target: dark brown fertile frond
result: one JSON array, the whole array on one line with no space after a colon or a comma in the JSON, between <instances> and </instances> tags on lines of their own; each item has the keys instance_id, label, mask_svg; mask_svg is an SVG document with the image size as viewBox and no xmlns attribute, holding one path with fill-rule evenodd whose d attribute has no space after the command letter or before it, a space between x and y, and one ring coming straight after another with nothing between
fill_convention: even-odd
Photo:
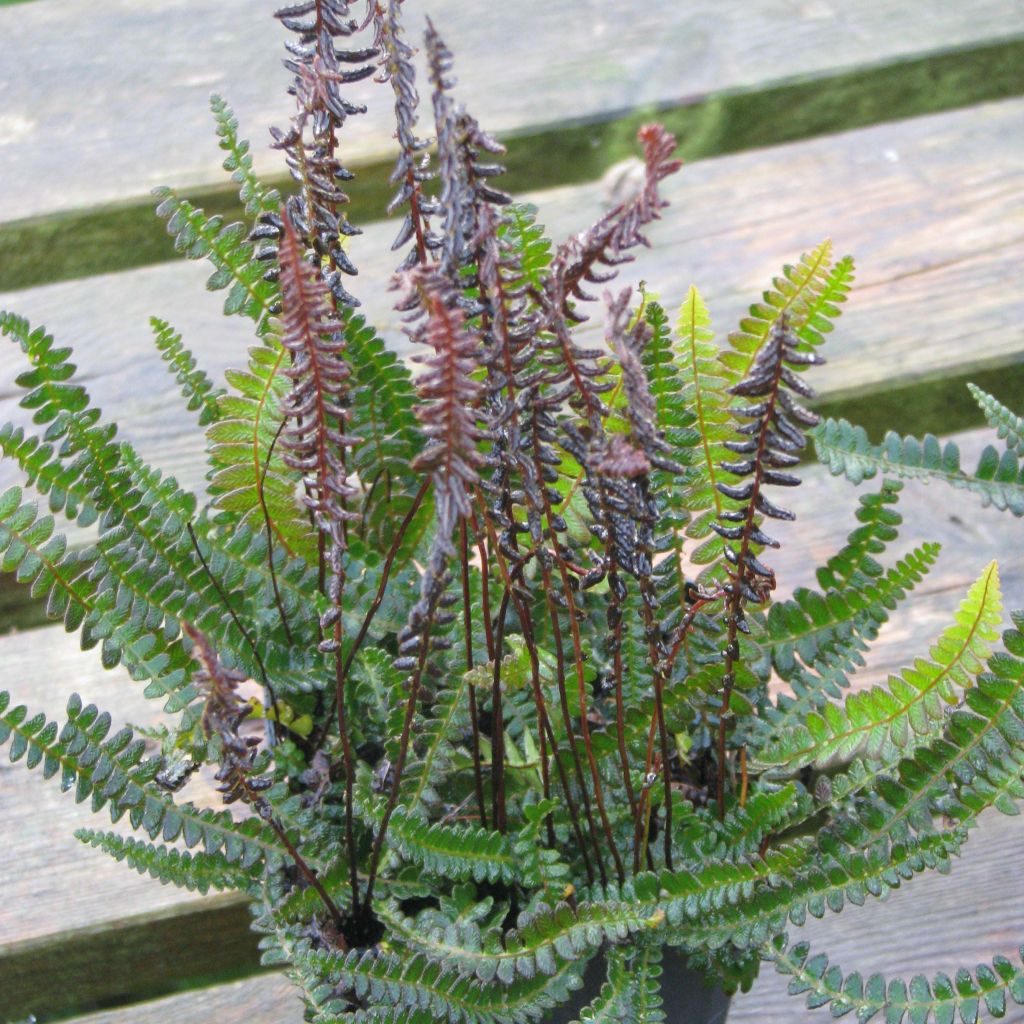
<instances>
[{"instance_id":1,"label":"dark brown fertile frond","mask_svg":"<svg viewBox=\"0 0 1024 1024\"><path fill-rule=\"evenodd\" d=\"M718 483L718 490L741 506L724 510L711 527L726 540L722 553L729 564L727 581L723 587L726 597L726 631L722 701L718 733L718 812L724 815L725 737L736 664L740 658L739 634L749 632L743 606L764 603L775 586L775 572L757 557L762 547L779 547L778 541L760 529L761 517L792 520L794 513L771 502L763 493L766 486L798 486L800 479L786 470L796 465L806 444L804 429L817 424L819 417L794 399L792 393L811 399L815 393L796 371L825 361L814 351L802 346L782 315L772 327L747 376L731 388L730 393L751 403L732 407L732 416L739 421L738 438L723 443L737 458L720 464L724 471L742 479L736 484Z\"/></svg>"},{"instance_id":2,"label":"dark brown fertile frond","mask_svg":"<svg viewBox=\"0 0 1024 1024\"><path fill-rule=\"evenodd\" d=\"M511 197L487 183L489 179L504 173L503 165L483 160L482 154L501 155L506 148L482 129L476 120L451 98L449 91L454 83L451 71L453 61L451 53L428 18L426 45L429 74L431 82L441 189L439 198L443 219L441 264L453 285L458 284L456 276L460 268L474 257L479 241L481 211L488 205L506 205Z\"/></svg>"},{"instance_id":3,"label":"dark brown fertile frond","mask_svg":"<svg viewBox=\"0 0 1024 1024\"><path fill-rule=\"evenodd\" d=\"M333 310L330 293L312 265L304 257L296 230L285 212L280 254L282 343L292 356L292 363L285 371L293 383L282 407L288 425L281 439L286 464L302 473L306 503L314 515L315 524L328 541L328 561L333 575L328 588L329 596L336 597L340 572L341 553L345 546L344 523L355 516L346 509L345 502L359 493L349 480L344 463L344 450L356 442L344 432L348 413L345 405L350 370L343 357L345 342L344 330Z\"/></svg>"},{"instance_id":4,"label":"dark brown fertile frond","mask_svg":"<svg viewBox=\"0 0 1024 1024\"><path fill-rule=\"evenodd\" d=\"M647 124L640 129L638 136L644 151L645 176L642 189L634 198L618 205L588 229L575 236L559 247L554 260L548 290L552 313L563 315L576 322L586 319L572 308L572 299L589 300L595 298L583 290L583 282L603 283L611 279L616 271L598 271L597 264L614 267L633 258L627 251L639 245L650 245L641 230L660 215L660 210L668 204L659 194L659 184L664 178L678 170L683 161L670 158L677 144L674 136L659 124Z\"/></svg>"},{"instance_id":5,"label":"dark brown fertile frond","mask_svg":"<svg viewBox=\"0 0 1024 1024\"><path fill-rule=\"evenodd\" d=\"M402 206L409 208L392 246L393 250L400 249L415 237L415 244L400 268L407 269L416 263L426 263L429 253L440 245L441 237L431 231L428 218L439 210L437 202L423 192L423 184L433 176L429 168L428 140L419 138L415 131L419 98L416 88L412 48L402 39L400 15L402 0L388 0L387 5L377 4L375 8L376 35L375 44L381 55L379 80L390 82L395 98L396 138L399 145L399 155L389 181L397 189L386 209L389 215Z\"/></svg>"},{"instance_id":6,"label":"dark brown fertile frond","mask_svg":"<svg viewBox=\"0 0 1024 1024\"><path fill-rule=\"evenodd\" d=\"M260 778L256 761L259 738L255 736L242 736L238 729L252 711L252 706L238 694L238 685L246 680L245 674L222 665L207 637L187 621L182 626L183 632L192 643L192 655L200 667L193 673L193 683L206 695L201 722L206 738L216 737L220 740L221 762L216 776L225 804L240 800L257 806L262 799L257 795L272 784L270 778Z\"/></svg>"},{"instance_id":7,"label":"dark brown fertile frond","mask_svg":"<svg viewBox=\"0 0 1024 1024\"><path fill-rule=\"evenodd\" d=\"M790 392L809 398L815 393L793 369L825 361L812 351L798 349L799 339L789 331L784 317L772 328L747 377L729 390L735 396L754 400L751 404L732 407L732 415L741 422L737 429L742 438L724 442L724 446L740 458L721 463L722 470L746 480L736 484L719 483L719 492L746 505L725 512L711 527L725 539L724 554L731 566L728 593L735 594L730 613L742 618L742 602L762 603L774 585L774 574L755 556L754 547L777 547L779 543L756 526L761 517L793 519L792 512L769 501L764 492L765 485L793 487L799 484L799 478L785 470L799 463L800 453L806 444L803 430L818 423L818 416L798 403Z\"/></svg>"},{"instance_id":8,"label":"dark brown fertile frond","mask_svg":"<svg viewBox=\"0 0 1024 1024\"><path fill-rule=\"evenodd\" d=\"M475 409L483 389L472 376L479 363L480 340L467 328L464 313L454 304L448 286L435 268L418 268L411 272L410 287L419 292L424 318L410 333L413 339L429 346L433 354L417 357L426 368L415 382L421 401L416 411L428 440L427 448L414 460L413 468L431 473L439 516L443 509L450 521L439 519L439 532L449 535L457 517L469 515L470 505L467 489L478 482L478 469L483 460L476 447L483 434L477 425Z\"/></svg>"},{"instance_id":9,"label":"dark brown fertile frond","mask_svg":"<svg viewBox=\"0 0 1024 1024\"><path fill-rule=\"evenodd\" d=\"M298 38L285 44L290 55L283 64L295 77L290 91L296 96L296 111L287 130L271 128L274 147L283 151L290 174L301 189L288 199L287 210L303 244L326 262L323 276L337 304L351 306L359 303L342 285L342 276L357 273L342 244L345 237L360 232L349 223L342 210L349 198L340 185L354 177L337 155L337 131L349 116L365 112L365 106L349 102L344 95L342 87L374 75L376 48L345 48L337 44L364 29L369 19L360 22L351 16L352 5L346 0L309 0L279 9L275 17ZM276 260L278 241L283 227L279 215L266 213L252 236L268 243L258 255L269 262Z\"/></svg>"}]
</instances>

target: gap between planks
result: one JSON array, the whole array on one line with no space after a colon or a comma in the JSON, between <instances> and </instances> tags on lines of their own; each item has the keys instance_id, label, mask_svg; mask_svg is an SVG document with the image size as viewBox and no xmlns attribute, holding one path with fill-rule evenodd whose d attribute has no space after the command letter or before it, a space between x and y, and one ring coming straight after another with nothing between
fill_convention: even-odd
<instances>
[{"instance_id":1,"label":"gap between planks","mask_svg":"<svg viewBox=\"0 0 1024 1024\"><path fill-rule=\"evenodd\" d=\"M428 11L455 53L462 97L473 97L473 112L491 132L520 133L540 126L606 119L627 110L654 109L723 91L762 88L766 83L813 78L923 55L1013 40L1024 34L1024 11L1001 0L975 0L969 5L927 0L910 5L870 0L851 6L828 0L799 5L763 0L732 6L706 0L660 6L653 32L651 5L635 0L610 5L572 0L522 0L517 4L489 6L486 18L459 0L407 5L407 37L418 46ZM252 4L251 0L174 0L154 8L125 0L96 0L85 19L76 0L51 0L0 12L0 38L34 76L6 75L0 82L5 145L0 148L0 179L20 185L0 195L0 222L143 196L155 185L200 186L222 182L221 155L213 143L206 97L215 88L230 102L250 135L288 117L287 74L281 66L285 31L270 17L276 3ZM344 135L347 162L369 163L392 152L392 100L388 92L366 80L347 91L348 98L371 106L368 115L351 119ZM279 155L271 151L257 138L255 157L260 173L283 170ZM55 146L74 157L71 163L54 159Z\"/></svg>"},{"instance_id":2,"label":"gap between planks","mask_svg":"<svg viewBox=\"0 0 1024 1024\"><path fill-rule=\"evenodd\" d=\"M1019 95L1024 89L1024 38L847 69L737 89L610 113L605 117L498 134L507 144L505 186L511 193L593 180L634 153L636 132L645 121L659 120L680 139L679 154L690 161ZM152 215L152 199L141 198L0 224L0 248L10 255L0 270L0 289L13 289L154 264L175 258L172 241ZM382 216L394 190L389 182L393 159L360 164L346 214L357 225ZM191 201L230 222L245 216L233 187L220 184L186 188ZM271 177L267 181L286 192L293 183ZM204 148L213 151L212 136Z\"/></svg>"}]
</instances>

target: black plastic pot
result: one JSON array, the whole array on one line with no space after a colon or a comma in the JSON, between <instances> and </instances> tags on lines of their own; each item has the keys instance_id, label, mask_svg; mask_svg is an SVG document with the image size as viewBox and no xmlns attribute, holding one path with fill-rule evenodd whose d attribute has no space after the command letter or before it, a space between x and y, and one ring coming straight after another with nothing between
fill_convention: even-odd
<instances>
[{"instance_id":1,"label":"black plastic pot","mask_svg":"<svg viewBox=\"0 0 1024 1024\"><path fill-rule=\"evenodd\" d=\"M663 954L661 983L666 1024L725 1024L731 999L719 988L709 987L701 974L688 968L684 957L674 950L666 949ZM603 956L597 956L589 963L584 975L584 985L573 994L572 1000L564 1006L550 1012L544 1019L544 1024L569 1024L578 1019L580 1011L599 994L606 978L606 968Z\"/></svg>"}]
</instances>

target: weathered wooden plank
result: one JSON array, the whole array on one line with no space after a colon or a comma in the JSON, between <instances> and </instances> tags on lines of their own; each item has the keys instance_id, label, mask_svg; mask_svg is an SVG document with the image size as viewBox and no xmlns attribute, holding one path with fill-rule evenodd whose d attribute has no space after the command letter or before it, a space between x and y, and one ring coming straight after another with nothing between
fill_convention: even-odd
<instances>
[{"instance_id":1,"label":"weathered wooden plank","mask_svg":"<svg viewBox=\"0 0 1024 1024\"><path fill-rule=\"evenodd\" d=\"M224 1024L301 1024L304 1009L296 990L284 975L274 973L257 976L229 984L200 989L160 999L76 1018L68 1024L209 1024L212 1020Z\"/></svg>"},{"instance_id":2,"label":"weathered wooden plank","mask_svg":"<svg viewBox=\"0 0 1024 1024\"><path fill-rule=\"evenodd\" d=\"M94 2L86 19L74 0L53 0L0 11L0 35L17 66L34 68L32 76L15 74L13 59L0 80L1 179L32 186L7 189L0 198L0 222L142 195L157 183L202 184L220 181L219 155L210 135L205 99L212 88L228 97L251 132L281 120L286 76L279 64L283 32L270 16L274 5L235 0L174 0L152 10L124 0ZM539 0L489 7L486 18L456 0L435 0L428 9L459 57L459 77L482 122L495 132L519 132L545 124L607 118L624 110L678 103L713 92L744 89L1020 36L1024 31L1024 12L1002 0L980 0L967 6L927 0L908 6L868 0L851 7L829 0L799 5L770 0L733 7L708 1L660 7L656 20L640 0L608 6ZM353 99L370 101L372 114L353 120L346 134L346 159L359 164L390 151L389 100L369 82L352 87ZM428 5L409 5L410 37L417 41ZM257 158L263 170L281 166L262 145Z\"/></svg>"},{"instance_id":3,"label":"weathered wooden plank","mask_svg":"<svg viewBox=\"0 0 1024 1024\"><path fill-rule=\"evenodd\" d=\"M29 942L37 959L55 948L79 948L74 938L79 928L98 928L98 953L119 940L120 920L153 913L182 915L181 920L195 923L176 932L182 967L190 962L203 974L205 959L187 953L215 926L233 934L231 919L217 903L156 885L95 851L76 844L69 834L75 826L103 824L36 776L22 775L22 766L0 765L0 814L7 838L3 872L6 898L0 906L0 984L8 983L17 962L20 991L33 991L39 976L26 959L8 960ZM918 654L926 654L931 642L950 620L950 613L987 562L1008 549L1022 526L992 511L979 513L974 495L919 486L908 488L900 503L906 520L900 540L890 549L893 557L925 539L942 541L945 550L936 568L914 595L913 602L884 629L861 677L865 684L879 681ZM74 640L53 627L0 638L0 662L4 667L4 685L33 707L57 712L72 689L112 711L117 721L154 722L158 712L121 671L102 673L95 652L78 652ZM813 584L813 572L854 525L854 489L827 476L822 467L811 467L804 485L791 496L799 518L795 525L779 524L783 546L773 560L783 593L798 585ZM1012 557L1002 564L1007 606L1024 606L1024 564ZM120 969L113 966L88 990L98 1001L104 993L130 991ZM1005 903L1006 914L1024 915L1024 891L1013 897L1001 892L991 906ZM975 842L971 852L983 861L1004 859L1005 848ZM960 439L967 453L973 454L983 440L980 431ZM209 788L199 788L200 798L211 799ZM936 499L941 501L942 514L936 515ZM115 966L114 956L103 958Z\"/></svg>"},{"instance_id":4,"label":"weathered wooden plank","mask_svg":"<svg viewBox=\"0 0 1024 1024\"><path fill-rule=\"evenodd\" d=\"M665 184L672 204L650 232L652 244L627 271L628 280L644 279L674 307L692 281L704 290L720 330L729 329L780 266L831 233L839 251L857 254L860 277L826 352L830 362L815 373L822 396L841 397L879 391L965 370L1008 369L1002 395L1012 401L1013 368L1024 351L1024 285L1018 271L1024 257L1024 211L1016 200L1024 177L1024 100L1014 100L693 164ZM0 308L13 309L49 326L63 344L73 344L82 375L98 403L115 417L148 458L194 488L202 482L201 439L172 396L173 386L149 340L148 315L154 313L177 325L203 365L217 376L227 365L239 365L250 336L246 321L219 316L220 297L203 291L206 267L181 263L0 295ZM400 351L406 348L387 289L392 225L376 224L351 243L361 273L351 286L362 298L366 314ZM532 196L551 235L558 240L580 229L606 208L611 184L551 190ZM23 364L19 350L0 346L0 418L28 422L9 383ZM893 426L918 430L921 424L899 419L902 407L891 411ZM0 486L18 479L14 468L0 465Z\"/></svg>"},{"instance_id":5,"label":"weathered wooden plank","mask_svg":"<svg viewBox=\"0 0 1024 1024\"><path fill-rule=\"evenodd\" d=\"M523 133L499 133L507 145L505 187L515 193L595 180L616 163L634 154L637 128L655 116L680 138L679 154L689 161L1017 96L1024 92L1024 36L963 49L923 54L884 65L867 65L755 87L684 98L674 106L640 107L607 120L540 126ZM0 250L8 254L0 266L0 289L21 289L47 283L161 263L173 258L173 244L152 216L152 201L146 196L115 203L0 223ZM353 223L364 224L381 217L394 190L388 181L394 160L388 158L359 165L356 186L350 186L347 214ZM232 221L242 216L242 207L232 186L223 183L189 188L188 195L201 206ZM292 183L271 178L269 182L289 189Z\"/></svg>"}]
</instances>

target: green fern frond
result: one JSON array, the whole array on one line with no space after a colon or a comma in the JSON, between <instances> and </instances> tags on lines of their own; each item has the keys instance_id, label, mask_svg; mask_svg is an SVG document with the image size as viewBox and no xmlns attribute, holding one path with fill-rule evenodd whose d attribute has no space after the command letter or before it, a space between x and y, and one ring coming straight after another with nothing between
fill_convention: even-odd
<instances>
[{"instance_id":1,"label":"green fern frond","mask_svg":"<svg viewBox=\"0 0 1024 1024\"><path fill-rule=\"evenodd\" d=\"M504 208L499 233L501 237L510 241L514 251L521 261L523 276L538 293L542 290L548 268L552 258L552 244L545 234L544 227L536 223L538 209L534 204L512 203Z\"/></svg>"},{"instance_id":2,"label":"green fern frond","mask_svg":"<svg viewBox=\"0 0 1024 1024\"><path fill-rule=\"evenodd\" d=\"M1020 458L1024 458L1024 418L1015 414L991 395L969 382L967 387L984 414L989 425L996 430L999 438L1005 440L1007 449Z\"/></svg>"},{"instance_id":3,"label":"green fern frond","mask_svg":"<svg viewBox=\"0 0 1024 1024\"><path fill-rule=\"evenodd\" d=\"M847 289L852 264L845 264L838 274L832 272L832 241L827 239L814 249L802 255L797 265L785 265L781 275L774 278L772 287L764 292L762 301L751 306L747 317L742 319L737 330L729 335L730 350L722 351L721 360L731 373L735 382L744 378L749 374L754 359L772 328L785 315L791 330L810 343L820 336L829 317L839 312L837 304ZM811 319L813 324L805 339L801 331Z\"/></svg>"},{"instance_id":4,"label":"green fern frond","mask_svg":"<svg viewBox=\"0 0 1024 1024\"><path fill-rule=\"evenodd\" d=\"M0 551L3 570L15 573L17 579L30 585L33 596L47 595L47 615L62 620L68 632L81 629L83 650L102 642L103 664L110 668L122 660L133 679L150 681L146 696L165 696L175 703L187 688L192 662L179 643L170 641L162 631L147 630L133 615L134 602L117 598L124 592L108 587L100 591L91 577L98 559L88 552L66 552L66 542L61 535L53 535L52 517L37 518L36 506L22 503L20 489L12 488L0 495Z\"/></svg>"},{"instance_id":5,"label":"green fern frond","mask_svg":"<svg viewBox=\"0 0 1024 1024\"><path fill-rule=\"evenodd\" d=\"M788 938L781 934L765 951L766 959L773 961L778 972L791 978L788 991L794 995L806 994L807 1008L830 1007L833 1018L855 1012L858 1022L866 1022L883 1013L887 1024L926 1024L933 1019L938 1024L953 1024L954 1020L976 1021L982 1007L998 1019L1006 1015L1009 1000L1024 1005L1024 966L1016 965L1004 957L993 958L992 966L979 965L973 975L965 969L959 970L954 979L941 972L930 981L923 975L916 975L908 984L900 979L887 980L877 973L865 979L857 972L846 975L823 954L811 956L809 943L803 942L787 948ZM1023 946L1018 954L1024 962Z\"/></svg>"},{"instance_id":6,"label":"green fern frond","mask_svg":"<svg viewBox=\"0 0 1024 1024\"><path fill-rule=\"evenodd\" d=\"M763 839L767 836L785 830L791 822L807 814L809 797L798 792L797 787L791 783L777 788L758 790L750 795L744 806L737 804L730 808L720 822L711 811L706 809L681 823L680 854L683 862L693 867L701 867L707 860L726 861L740 861L757 854Z\"/></svg>"},{"instance_id":7,"label":"green fern frond","mask_svg":"<svg viewBox=\"0 0 1024 1024\"><path fill-rule=\"evenodd\" d=\"M711 530L710 524L717 519L727 499L717 488L720 462L728 458L730 453L721 444L732 436L728 389L736 381L720 360L721 354L711 329L710 313L696 288L692 285L681 307L677 324L677 359L683 384L680 395L683 407L692 410L694 435L687 463L695 468L686 481L686 508L694 516L686 528L686 535L694 540L703 541L691 555L693 562L701 565L716 561L721 553L722 539Z\"/></svg>"},{"instance_id":8,"label":"green fern frond","mask_svg":"<svg viewBox=\"0 0 1024 1024\"><path fill-rule=\"evenodd\" d=\"M661 927L665 918L652 898L635 903L630 900L630 892L624 890L617 899L613 893L602 902L583 904L575 911L563 902L553 907L540 903L532 910L518 915L516 928L506 932L499 941L487 936L475 922L463 921L441 929L423 929L393 909L383 911L388 927L415 958L441 966L453 977L469 981L475 986L488 986L500 993L521 982L533 982L544 977L555 980L565 975L567 966L584 964L604 943L623 943L630 935L642 935Z\"/></svg>"},{"instance_id":9,"label":"green fern frond","mask_svg":"<svg viewBox=\"0 0 1024 1024\"><path fill-rule=\"evenodd\" d=\"M246 867L229 861L222 853L189 852L166 846L150 844L111 832L99 832L89 829L79 829L74 832L76 838L85 844L104 851L120 862L126 863L140 874L149 876L161 882L205 894L212 889L220 891L238 891L254 893L263 871L262 861L255 861Z\"/></svg>"},{"instance_id":10,"label":"green fern frond","mask_svg":"<svg viewBox=\"0 0 1024 1024\"><path fill-rule=\"evenodd\" d=\"M986 808L993 807L1005 814L1018 814L1017 802L1024 796L1024 612L1013 612L1014 627L1003 634L1005 650L990 657L987 670L965 694L963 706L952 712L944 736L900 762L897 774L876 784L875 802L866 802L858 808L858 825L852 833L853 842L870 841L889 835L903 836L911 829L931 829L933 815L937 810L968 828Z\"/></svg>"},{"instance_id":11,"label":"green fern frond","mask_svg":"<svg viewBox=\"0 0 1024 1024\"><path fill-rule=\"evenodd\" d=\"M632 975L631 965L627 956L621 949L610 949L606 955L607 969L606 979L598 995L585 1007L581 1010L578 1018L572 1024L620 1024L624 1021L636 1021L634 1005L636 982Z\"/></svg>"},{"instance_id":12,"label":"green fern frond","mask_svg":"<svg viewBox=\"0 0 1024 1024\"><path fill-rule=\"evenodd\" d=\"M835 666L845 668L877 633L881 625L888 619L889 611L917 585L937 559L940 551L938 544L925 544L909 553L881 577L858 588L851 586L822 593L799 587L791 599L774 603L769 611L762 643L771 653L774 666L783 679L790 679L794 674L798 659L821 674Z\"/></svg>"},{"instance_id":13,"label":"green fern frond","mask_svg":"<svg viewBox=\"0 0 1024 1024\"><path fill-rule=\"evenodd\" d=\"M327 978L339 991L346 991L374 1006L373 1019L390 1024L405 1024L416 1011L444 1012L451 1024L512 1024L537 1020L545 1011L566 1000L573 988L578 987L581 964L567 959L551 975L538 971L530 977L521 976L502 985L486 984L419 955L400 956L387 952L353 950L346 955L319 951L299 953L296 958L299 969L311 972L315 978ZM321 1013L344 1009L344 1004L340 999L322 1004Z\"/></svg>"},{"instance_id":14,"label":"green fern frond","mask_svg":"<svg viewBox=\"0 0 1024 1024\"><path fill-rule=\"evenodd\" d=\"M660 948L653 946L644 946L633 959L630 966L633 979L632 986L634 1012L631 1020L636 1024L664 1024L665 1019L660 980L662 972L661 962L662 952Z\"/></svg>"},{"instance_id":15,"label":"green fern frond","mask_svg":"<svg viewBox=\"0 0 1024 1024\"><path fill-rule=\"evenodd\" d=\"M262 184L254 174L249 142L238 135L238 122L230 105L216 93L210 97L210 107L216 121L216 127L220 147L226 154L223 164L224 169L231 173L231 180L240 185L239 196L245 206L246 213L255 219L260 213L277 213L282 205L279 192Z\"/></svg>"},{"instance_id":16,"label":"green fern frond","mask_svg":"<svg viewBox=\"0 0 1024 1024\"><path fill-rule=\"evenodd\" d=\"M345 322L346 356L351 369L352 403L348 431L361 440L352 452L352 467L362 483L365 496L363 507L363 539L383 551L388 550L394 533L410 508L418 482L408 472L408 467L421 449L424 442L414 411L416 394L408 366L387 349L383 341L361 316L349 316ZM429 503L424 503L419 512L421 526L406 533L403 556L413 550L430 517Z\"/></svg>"},{"instance_id":17,"label":"green fern frond","mask_svg":"<svg viewBox=\"0 0 1024 1024\"><path fill-rule=\"evenodd\" d=\"M279 290L276 283L265 279L266 265L256 257L256 246L247 239L248 231L243 223L235 223L225 226L220 214L207 218L204 212L186 200L179 198L171 188L161 187L153 190L153 195L160 200L156 212L166 223L167 230L175 239L175 249L190 259L208 259L215 268L206 285L211 290L229 289L224 305L224 315L243 315L253 320L261 337L270 331L270 317L278 300Z\"/></svg>"},{"instance_id":18,"label":"green fern frond","mask_svg":"<svg viewBox=\"0 0 1024 1024\"><path fill-rule=\"evenodd\" d=\"M197 368L195 357L183 345L180 333L176 333L167 322L151 316L150 323L155 335L154 340L163 360L168 364L168 368L175 376L190 411L199 411L199 424L203 426L216 420L219 414L218 399L223 392L215 388L212 382L204 372Z\"/></svg>"},{"instance_id":19,"label":"green fern frond","mask_svg":"<svg viewBox=\"0 0 1024 1024\"><path fill-rule=\"evenodd\" d=\"M855 265L852 256L844 256L829 271L820 288L798 313L796 331L799 337L810 346L817 347L825 342L824 335L833 330L833 322L842 312L840 306L846 301L853 282Z\"/></svg>"},{"instance_id":20,"label":"green fern frond","mask_svg":"<svg viewBox=\"0 0 1024 1024\"><path fill-rule=\"evenodd\" d=\"M41 495L47 497L49 510L54 513L62 513L68 521L77 522L84 527L91 526L99 516L95 506L76 487L78 472L75 464L64 464L57 459L54 446L33 435L26 435L23 429L8 422L0 426L0 453L15 462L26 476L26 482Z\"/></svg>"},{"instance_id":21,"label":"green fern frond","mask_svg":"<svg viewBox=\"0 0 1024 1024\"><path fill-rule=\"evenodd\" d=\"M282 447L274 442L282 421L280 402L290 386L282 371L288 360L284 348L277 344L251 348L247 371L228 370L225 377L232 390L218 400L220 419L208 428L209 488L214 507L220 512L216 521L230 528L246 527L255 532L264 532L268 519L274 543L291 556L316 563L316 535L298 497L301 486L300 476L285 464Z\"/></svg>"},{"instance_id":22,"label":"green fern frond","mask_svg":"<svg viewBox=\"0 0 1024 1024\"><path fill-rule=\"evenodd\" d=\"M68 360L70 349L57 349L43 329L33 330L23 318L0 313L0 331L20 344L33 368L19 376L16 382L27 391L20 404L34 411L35 421L48 424L44 443L25 442L19 434L4 429L5 449L21 461L28 476L41 484L40 489L60 490L66 512L72 508L90 521L100 512L100 538L85 556L91 564L88 575L80 573L68 596L77 595L77 604L106 610L117 621L103 632L105 664L115 664L120 654L119 627L127 623L130 643L149 633L160 643L173 641L181 619L189 619L219 642L222 655L231 662L245 664L252 675L257 671L250 648L230 611L224 606L216 585L206 574L185 527L195 518L196 499L146 465L127 443L116 443L116 427L103 422L84 388L73 382L74 366ZM221 542L203 517L194 522L196 532L206 540L220 586L239 587L237 601L259 596L265 608L270 605L271 575L265 564L233 558L251 551L251 545L236 543L253 532L236 532L230 545ZM312 627L313 618L308 587L295 592L295 571L283 573L283 589L293 591L293 605Z\"/></svg>"},{"instance_id":23,"label":"green fern frond","mask_svg":"<svg viewBox=\"0 0 1024 1024\"><path fill-rule=\"evenodd\" d=\"M902 437L889 431L881 445L871 445L864 429L845 420L827 419L809 432L813 438L819 460L826 464L834 475L844 475L854 483L872 478L878 473L927 481L936 480L980 495L983 505L994 505L997 509L1010 511L1015 516L1024 516L1024 468L1011 448L1001 455L992 445L986 447L973 474L961 470L959 447L952 441L942 442L932 434L926 434L922 440L912 436Z\"/></svg>"},{"instance_id":24,"label":"green fern frond","mask_svg":"<svg viewBox=\"0 0 1024 1024\"><path fill-rule=\"evenodd\" d=\"M849 695L843 708L829 703L807 717L804 725L790 728L774 743L757 752L752 762L758 769L785 768L790 771L805 765L823 766L836 759L847 759L863 752L870 758L887 758L893 748L907 749L934 735L945 720L948 706L957 702L982 667L996 639L1002 605L996 563L991 563L971 588L955 614L956 624L948 628L930 650L931 660L919 658L913 666L890 678L888 687L876 687Z\"/></svg>"},{"instance_id":25,"label":"green fern frond","mask_svg":"<svg viewBox=\"0 0 1024 1024\"><path fill-rule=\"evenodd\" d=\"M827 561L826 565L818 569L816 575L819 586L825 591L860 585L866 580L875 579L883 574L883 569L874 556L883 553L887 544L896 539L902 518L895 506L904 485L898 481L884 480L879 491L860 495L856 517L860 525L849 534L843 547Z\"/></svg>"},{"instance_id":26,"label":"green fern frond","mask_svg":"<svg viewBox=\"0 0 1024 1024\"><path fill-rule=\"evenodd\" d=\"M388 833L389 846L403 858L438 876L459 880L511 883L524 880L536 885L536 872L529 872L529 861L535 858L536 850L518 849L511 837L476 826L434 823L430 824L398 807L393 814Z\"/></svg>"},{"instance_id":27,"label":"green fern frond","mask_svg":"<svg viewBox=\"0 0 1024 1024\"><path fill-rule=\"evenodd\" d=\"M288 858L288 852L269 829L256 817L236 823L226 811L201 810L190 804L179 805L153 781L162 760L143 760L144 740L134 738L131 728L123 728L108 738L112 719L93 705L83 706L76 693L68 701L66 722L60 727L40 713L30 718L24 705L11 706L9 693L0 690L0 744L9 743L9 756L13 762L24 758L29 769L42 765L44 779L59 774L62 791L74 790L76 803L90 798L94 814L107 807L114 823L127 814L132 827L169 844L180 837L188 849L202 843L206 854L221 853L228 862L246 869L259 862L263 869L278 867Z\"/></svg>"}]
</instances>

